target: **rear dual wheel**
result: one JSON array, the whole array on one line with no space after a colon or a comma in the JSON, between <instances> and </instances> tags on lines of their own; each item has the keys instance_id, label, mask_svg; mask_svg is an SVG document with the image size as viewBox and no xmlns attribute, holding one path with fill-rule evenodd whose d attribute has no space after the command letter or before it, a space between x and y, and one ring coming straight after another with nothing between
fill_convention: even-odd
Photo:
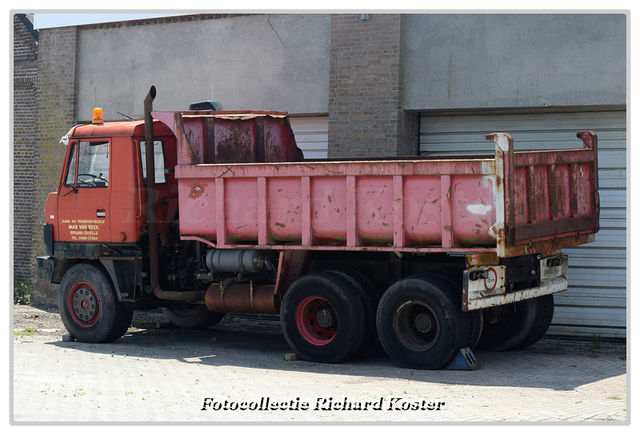
<instances>
[{"instance_id":1,"label":"rear dual wheel","mask_svg":"<svg viewBox=\"0 0 640 435\"><path fill-rule=\"evenodd\" d=\"M472 350L476 348L483 332L484 326L484 321L483 310L479 309L470 311L462 316L469 316L469 339L466 346ZM461 285L455 281L451 276L438 274L438 278L448 280L448 284L444 285L448 292L453 292L453 296L456 303L460 302L462 292Z\"/></svg>"},{"instance_id":2,"label":"rear dual wheel","mask_svg":"<svg viewBox=\"0 0 640 435\"><path fill-rule=\"evenodd\" d=\"M347 279L351 284L358 291L363 308L363 318L365 325L365 336L363 340L362 347L363 352L369 348L377 341L376 320L376 314L379 303L379 297L375 288L365 276L353 269L347 268L328 271L331 273L336 273Z\"/></svg>"},{"instance_id":3,"label":"rear dual wheel","mask_svg":"<svg viewBox=\"0 0 640 435\"><path fill-rule=\"evenodd\" d=\"M191 304L175 304L169 307L162 308L163 313L172 324L180 328L187 329L207 329L219 323L224 317L226 313L218 313L210 311L205 305Z\"/></svg>"},{"instance_id":4,"label":"rear dual wheel","mask_svg":"<svg viewBox=\"0 0 640 435\"><path fill-rule=\"evenodd\" d=\"M394 284L382 295L377 313L377 331L383 347L387 353L395 362L404 367L423 369L441 369L453 360L459 350L473 344L479 337L479 316L461 311L460 290L450 279L434 274L419 274L402 279Z\"/></svg>"},{"instance_id":5,"label":"rear dual wheel","mask_svg":"<svg viewBox=\"0 0 640 435\"><path fill-rule=\"evenodd\" d=\"M286 340L299 357L305 360L327 363L337 363L345 361L352 357L362 349L367 338L365 309L361 292L345 274L329 271L323 271L305 275L294 282L287 290L283 298L280 312L281 326Z\"/></svg>"},{"instance_id":6,"label":"rear dual wheel","mask_svg":"<svg viewBox=\"0 0 640 435\"><path fill-rule=\"evenodd\" d=\"M296 281L286 292L281 305L281 323L286 340L292 348L302 359L328 363L342 362L357 354L378 337L389 356L402 366L425 369L438 369L447 365L463 347L473 348L481 337L483 324L481 311L466 313L461 311L461 289L448 278L434 274L422 274L403 279L390 287L379 300L373 288L364 277L352 271L339 270L318 272L306 275Z\"/></svg>"},{"instance_id":7,"label":"rear dual wheel","mask_svg":"<svg viewBox=\"0 0 640 435\"><path fill-rule=\"evenodd\" d=\"M550 326L554 311L554 299L552 294L530 299L507 305L484 309L484 330L478 345L479 349L497 351L516 350L525 348L534 344L542 338Z\"/></svg>"}]
</instances>

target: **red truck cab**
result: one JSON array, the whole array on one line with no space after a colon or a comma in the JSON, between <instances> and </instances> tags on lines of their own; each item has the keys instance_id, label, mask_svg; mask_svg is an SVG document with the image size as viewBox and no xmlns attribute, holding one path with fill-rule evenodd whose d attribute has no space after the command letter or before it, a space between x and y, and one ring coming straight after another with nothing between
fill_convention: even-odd
<instances>
[{"instance_id":1,"label":"red truck cab","mask_svg":"<svg viewBox=\"0 0 640 435\"><path fill-rule=\"evenodd\" d=\"M48 196L45 209L46 223L52 225L52 238L54 242L111 243L135 243L146 230L146 179L144 133L144 122L118 122L102 123L94 123L74 127L64 139L68 145L57 189ZM160 232L166 231L168 223L177 211L177 187L174 174L176 162L176 142L172 132L162 123L156 122L154 139L156 174L157 218Z\"/></svg>"}]
</instances>

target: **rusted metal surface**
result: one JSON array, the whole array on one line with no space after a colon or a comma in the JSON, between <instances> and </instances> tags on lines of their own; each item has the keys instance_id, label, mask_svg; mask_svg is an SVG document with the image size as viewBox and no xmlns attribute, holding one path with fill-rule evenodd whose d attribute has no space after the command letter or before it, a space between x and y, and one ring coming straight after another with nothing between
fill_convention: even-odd
<instances>
[{"instance_id":1,"label":"rusted metal surface","mask_svg":"<svg viewBox=\"0 0 640 435\"><path fill-rule=\"evenodd\" d=\"M597 139L594 133L578 133L585 145L585 149L541 151L514 151L512 138L506 132L486 136L496 144L495 156L480 157L424 158L336 161L301 161L286 116L280 113L220 113L153 112L162 121L167 122L178 138L179 163L176 168L182 237L201 238L220 248L256 247L261 249L435 252L496 252L499 257L552 250L585 242L598 229L599 209L597 177Z\"/></svg>"},{"instance_id":2,"label":"rusted metal surface","mask_svg":"<svg viewBox=\"0 0 640 435\"><path fill-rule=\"evenodd\" d=\"M557 238L535 241L535 243L532 239L530 243L525 243L510 247L504 247L499 245L501 257L513 257L544 252L563 249L581 245L594 242L595 240L595 233L594 233L577 236L557 237Z\"/></svg>"},{"instance_id":3,"label":"rusted metal surface","mask_svg":"<svg viewBox=\"0 0 640 435\"><path fill-rule=\"evenodd\" d=\"M598 205L597 158L596 137L588 135L590 145L583 150L526 152L526 154L515 153L513 161L514 169L515 235L515 243L548 237L556 237L560 234L582 234L598 228L599 209Z\"/></svg>"},{"instance_id":4,"label":"rusted metal surface","mask_svg":"<svg viewBox=\"0 0 640 435\"><path fill-rule=\"evenodd\" d=\"M593 241L593 236L599 229L599 202L597 168L597 136L592 132L578 132L577 137L583 140L584 149L528 151L513 151L513 139L505 133L487 135L487 139L496 142L496 165L502 169L504 175L503 186L497 194L504 196L504 234L498 234L498 255L502 257L555 250Z\"/></svg>"},{"instance_id":5,"label":"rusted metal surface","mask_svg":"<svg viewBox=\"0 0 640 435\"><path fill-rule=\"evenodd\" d=\"M218 246L256 242L260 245L276 245L325 247L430 249L441 246L445 237L445 248L460 249L466 245L479 246L496 244L490 228L495 223L493 160L438 161L425 159L401 161L284 163L276 165L202 165L177 167L181 213L181 230L183 235L216 238ZM194 187L206 185L205 190L195 199Z\"/></svg>"},{"instance_id":6,"label":"rusted metal surface","mask_svg":"<svg viewBox=\"0 0 640 435\"><path fill-rule=\"evenodd\" d=\"M285 112L252 111L248 112L166 112L154 111L153 116L168 126L174 133L177 139L178 165L187 165L225 163L244 163L267 162L300 161L303 157L302 152L297 146Z\"/></svg>"},{"instance_id":7,"label":"rusted metal surface","mask_svg":"<svg viewBox=\"0 0 640 435\"><path fill-rule=\"evenodd\" d=\"M208 309L213 312L228 313L226 312L245 313L254 313L279 314L280 299L274 290L275 285L258 285L254 286L253 282L245 284L241 284L235 283L226 285L216 283L211 285L208 289L205 296L205 301Z\"/></svg>"},{"instance_id":8,"label":"rusted metal surface","mask_svg":"<svg viewBox=\"0 0 640 435\"><path fill-rule=\"evenodd\" d=\"M475 299L470 301L466 299L463 303L463 311L469 311L497 306L505 305L550 294L558 293L567 289L567 281L561 278L556 278L547 283L543 286L533 288L513 293L504 293L493 296Z\"/></svg>"},{"instance_id":9,"label":"rusted metal surface","mask_svg":"<svg viewBox=\"0 0 640 435\"><path fill-rule=\"evenodd\" d=\"M463 302L462 307L464 311L469 311L503 305L541 296L556 293L567 290L568 286L568 263L566 255L556 255L552 257L545 257L540 260L540 285L522 290L511 292L506 285L506 266L492 265L479 265L471 267L463 273ZM556 259L551 264L547 261Z\"/></svg>"},{"instance_id":10,"label":"rusted metal surface","mask_svg":"<svg viewBox=\"0 0 640 435\"><path fill-rule=\"evenodd\" d=\"M496 254L492 252L493 253L486 253L470 254L466 256L466 263L467 267L470 267L482 265L495 265L499 264L499 259Z\"/></svg>"},{"instance_id":11,"label":"rusted metal surface","mask_svg":"<svg viewBox=\"0 0 640 435\"><path fill-rule=\"evenodd\" d=\"M287 288L296 280L305 274L307 271L308 264L311 256L311 251L307 250L281 250L278 263L277 279L276 280L275 293L279 295L283 295Z\"/></svg>"}]
</instances>

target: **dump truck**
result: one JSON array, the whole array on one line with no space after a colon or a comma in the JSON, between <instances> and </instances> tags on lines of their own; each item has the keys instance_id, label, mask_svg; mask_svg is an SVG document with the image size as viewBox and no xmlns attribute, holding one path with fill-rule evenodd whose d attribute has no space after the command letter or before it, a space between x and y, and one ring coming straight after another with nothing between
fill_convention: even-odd
<instances>
[{"instance_id":1,"label":"dump truck","mask_svg":"<svg viewBox=\"0 0 640 435\"><path fill-rule=\"evenodd\" d=\"M76 126L61 140L67 147L57 189L47 196L43 234L47 254L38 258L38 277L59 285L58 302L60 315L70 335L81 342L107 342L121 338L130 326L133 310L162 309L171 323L181 328L210 328L228 313L278 314L284 338L300 359L334 364L350 359L379 342L391 359L400 366L424 369L443 369L465 349L511 350L531 346L546 333L554 313L554 294L568 289L568 259L561 250L594 241L599 227L597 136L593 131L577 132L577 148L516 152L509 133L488 133L486 139L495 143L495 154L483 156L366 158L306 160L297 144L285 111L226 111L210 100L179 111L153 111L156 89L152 86L144 101L144 120L105 122L98 108L90 124Z\"/></svg>"}]
</instances>

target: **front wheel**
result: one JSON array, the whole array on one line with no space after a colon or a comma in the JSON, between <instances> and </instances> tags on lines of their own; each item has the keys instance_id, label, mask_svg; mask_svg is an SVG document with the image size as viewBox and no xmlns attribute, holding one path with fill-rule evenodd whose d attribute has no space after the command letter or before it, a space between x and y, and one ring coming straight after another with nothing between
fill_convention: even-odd
<instances>
[{"instance_id":1,"label":"front wheel","mask_svg":"<svg viewBox=\"0 0 640 435\"><path fill-rule=\"evenodd\" d=\"M73 266L68 270L61 282L58 295L58 304L61 320L70 334L78 341L96 343L113 341L124 335L131 323L132 313L117 299L115 291L107 274L101 267L86 263L81 263Z\"/></svg>"}]
</instances>

